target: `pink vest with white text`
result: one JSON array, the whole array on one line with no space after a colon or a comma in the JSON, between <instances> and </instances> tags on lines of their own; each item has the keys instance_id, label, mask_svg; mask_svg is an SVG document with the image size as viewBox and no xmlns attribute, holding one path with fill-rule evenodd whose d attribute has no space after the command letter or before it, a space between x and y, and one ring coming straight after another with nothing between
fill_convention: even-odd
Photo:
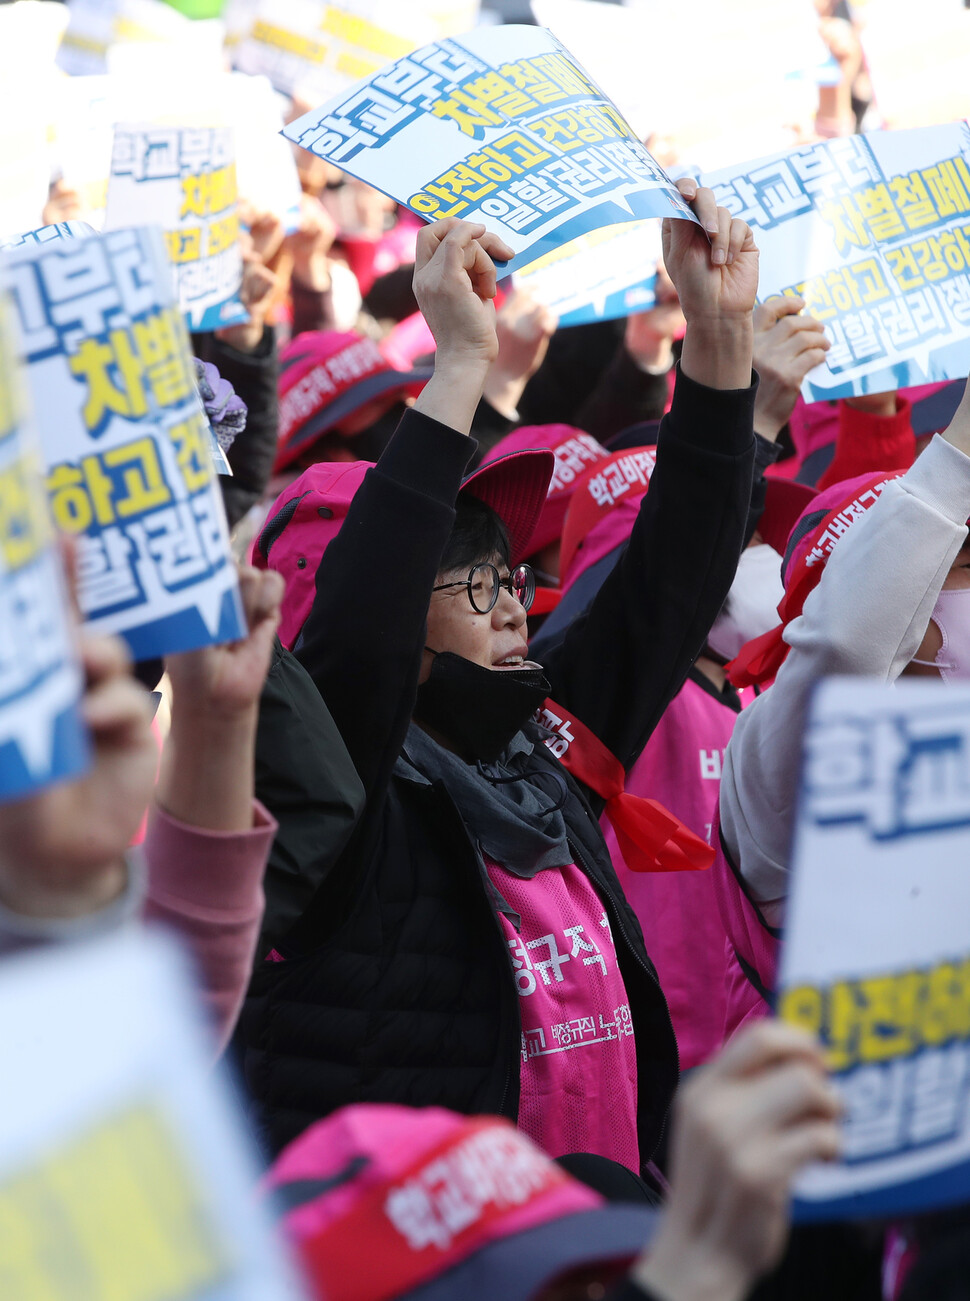
<instances>
[{"instance_id":1,"label":"pink vest with white text","mask_svg":"<svg viewBox=\"0 0 970 1301\"><path fill-rule=\"evenodd\" d=\"M600 822L621 884L641 923L648 953L656 965L676 1033L682 1069L696 1066L711 1056L722 1043L728 970L724 929L715 899L712 872L632 873L625 864L612 828L605 818ZM688 680L669 706L627 777L626 790L656 799L706 841L710 837L719 791L722 759L737 715L694 681ZM742 693L742 703L749 703L750 693Z\"/></svg>"}]
</instances>

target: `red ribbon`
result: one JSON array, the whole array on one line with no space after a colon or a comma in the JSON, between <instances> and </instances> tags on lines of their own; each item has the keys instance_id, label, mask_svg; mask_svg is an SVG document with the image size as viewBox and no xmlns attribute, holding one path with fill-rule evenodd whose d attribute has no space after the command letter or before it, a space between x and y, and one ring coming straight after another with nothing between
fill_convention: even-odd
<instances>
[{"instance_id":1,"label":"red ribbon","mask_svg":"<svg viewBox=\"0 0 970 1301\"><path fill-rule=\"evenodd\" d=\"M708 869L714 861L715 850L658 801L634 795L625 790L626 773L618 758L573 714L548 699L537 719L556 733L545 742L568 771L606 801L605 812L613 827L625 862L633 872L664 872Z\"/></svg>"},{"instance_id":2,"label":"red ribbon","mask_svg":"<svg viewBox=\"0 0 970 1301\"><path fill-rule=\"evenodd\" d=\"M743 646L736 657L726 665L728 679L734 687L740 689L748 686L765 684L773 679L787 656L789 646L783 641L783 633L788 621L749 641Z\"/></svg>"}]
</instances>

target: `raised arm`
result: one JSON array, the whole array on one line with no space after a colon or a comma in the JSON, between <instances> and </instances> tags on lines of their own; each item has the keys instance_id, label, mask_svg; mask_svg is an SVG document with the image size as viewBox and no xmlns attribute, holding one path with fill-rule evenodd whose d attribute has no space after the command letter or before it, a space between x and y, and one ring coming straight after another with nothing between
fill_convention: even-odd
<instances>
[{"instance_id":1,"label":"raised arm","mask_svg":"<svg viewBox=\"0 0 970 1301\"><path fill-rule=\"evenodd\" d=\"M171 656L165 661L173 692L171 729L165 745L144 850L149 874L144 917L170 925L185 938L199 967L203 992L213 1018L219 1047L228 1040L245 991L263 910L262 878L277 825L254 799L254 754L259 696L268 668L284 585L277 572L242 569L240 583L248 629L247 636L236 642Z\"/></svg>"},{"instance_id":2,"label":"raised arm","mask_svg":"<svg viewBox=\"0 0 970 1301\"><path fill-rule=\"evenodd\" d=\"M681 182L705 228L680 220L664 222L664 262L679 294L687 325L673 405L661 427L656 468L624 556L603 585L586 615L576 622L545 664L554 698L577 714L628 767L635 760L670 700L680 688L729 590L743 543L753 472L752 312L756 290L758 254L747 226L715 206L712 192Z\"/></svg>"},{"instance_id":3,"label":"raised arm","mask_svg":"<svg viewBox=\"0 0 970 1301\"><path fill-rule=\"evenodd\" d=\"M496 353L494 298L496 275L492 257L509 258L512 251L479 226L449 218L419 232L415 272L415 293L437 343L435 372L414 407L407 413L376 467L367 473L338 536L329 546L316 575L316 597L296 653L326 701L370 800L382 790L404 741L413 708L425 637L426 612L435 575L454 520L454 503L473 444L467 438L489 366Z\"/></svg>"}]
</instances>

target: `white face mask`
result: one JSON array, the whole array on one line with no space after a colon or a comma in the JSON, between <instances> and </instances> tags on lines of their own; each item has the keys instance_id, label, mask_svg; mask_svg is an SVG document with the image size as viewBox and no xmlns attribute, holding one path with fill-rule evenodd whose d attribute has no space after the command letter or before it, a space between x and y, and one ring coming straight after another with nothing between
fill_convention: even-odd
<instances>
[{"instance_id":1,"label":"white face mask","mask_svg":"<svg viewBox=\"0 0 970 1301\"><path fill-rule=\"evenodd\" d=\"M914 663L936 667L942 679L947 682L970 680L970 589L956 589L940 592L930 618L939 630L943 641L934 661L913 660Z\"/></svg>"},{"instance_id":2,"label":"white face mask","mask_svg":"<svg viewBox=\"0 0 970 1301\"><path fill-rule=\"evenodd\" d=\"M736 575L724 607L715 621L708 637L708 646L727 661L733 659L747 642L775 627L779 622L777 607L785 592L780 575L781 562L777 553L768 544L759 544L748 548L741 554Z\"/></svg>"}]
</instances>

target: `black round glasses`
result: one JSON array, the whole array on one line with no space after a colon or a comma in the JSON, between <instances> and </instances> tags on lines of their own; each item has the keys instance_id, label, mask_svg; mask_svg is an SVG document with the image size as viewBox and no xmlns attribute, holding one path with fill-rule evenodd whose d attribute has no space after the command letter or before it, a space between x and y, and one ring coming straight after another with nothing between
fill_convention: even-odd
<instances>
[{"instance_id":1,"label":"black round glasses","mask_svg":"<svg viewBox=\"0 0 970 1301\"><path fill-rule=\"evenodd\" d=\"M506 579L501 578L498 569L490 563L483 563L474 566L470 571L467 579L438 585L433 588L433 592L462 586L466 588L473 609L479 614L488 614L495 608L502 588L506 590L528 611L533 604L536 588L535 574L529 565L521 564L515 567Z\"/></svg>"}]
</instances>

